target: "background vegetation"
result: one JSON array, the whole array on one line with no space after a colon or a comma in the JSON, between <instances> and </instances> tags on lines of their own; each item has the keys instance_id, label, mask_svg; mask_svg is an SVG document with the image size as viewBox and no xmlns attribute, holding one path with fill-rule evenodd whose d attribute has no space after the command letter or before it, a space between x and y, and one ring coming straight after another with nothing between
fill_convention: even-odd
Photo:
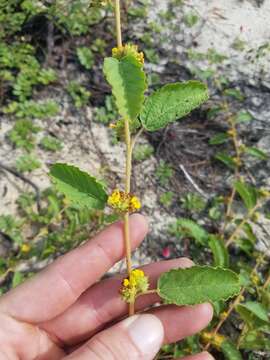
<instances>
[{"instance_id":1,"label":"background vegetation","mask_svg":"<svg viewBox=\"0 0 270 360\"><path fill-rule=\"evenodd\" d=\"M247 98L244 87L234 83L223 74L222 67L228 57L210 47L206 53L197 52L195 38L183 54L181 62L174 52L167 52L158 45L167 41L166 32L168 28L175 33L183 33L195 27L200 29L202 21L195 9L185 7L182 0L170 0L166 10L161 10L153 18L151 1L126 1L123 7L124 32L125 42L134 41L145 52L150 91L169 80L174 81L196 78L208 83L211 90L211 99L202 109L180 123L169 127L155 135L148 133L135 149L135 172L138 176L132 187L141 194L144 206L143 212L161 222L146 240L138 257L137 262L188 255L201 265L207 263L228 267L240 273L243 289L239 297L228 303L215 303L215 316L209 329L178 344L163 347L158 359L176 358L209 346L218 359L268 359L270 352L270 324L268 314L270 306L269 251L269 185L265 176L260 176L260 169L267 168L269 154L256 146L250 126L254 116L246 109ZM79 208L70 204L49 185L46 174L51 163L66 157L70 147L69 131L74 132L73 140L85 156L90 158L90 165L99 177L108 187L113 188L121 178L114 158L107 154L96 139L98 131L103 137L102 142L114 145L115 153L123 151L116 134L107 127L117 117L114 103L101 71L104 56L109 54L114 44L114 25L111 5L105 1L103 6L84 0L66 1L0 0L0 64L1 148L0 177L3 206L0 217L0 293L15 286L61 254L76 246L105 225L116 219L111 214ZM269 51L269 43L252 52L256 62ZM236 51L242 51L247 44L239 38L232 41ZM10 197L10 183L19 183L15 199ZM176 13L181 13L181 28L176 22ZM159 66L167 58L166 68L160 71Z\"/></svg>"}]
</instances>

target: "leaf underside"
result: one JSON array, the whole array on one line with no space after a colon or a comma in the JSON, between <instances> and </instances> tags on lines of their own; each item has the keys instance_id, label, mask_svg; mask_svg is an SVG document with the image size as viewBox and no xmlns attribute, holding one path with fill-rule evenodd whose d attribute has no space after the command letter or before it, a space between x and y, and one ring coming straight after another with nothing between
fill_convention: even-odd
<instances>
[{"instance_id":1,"label":"leaf underside","mask_svg":"<svg viewBox=\"0 0 270 360\"><path fill-rule=\"evenodd\" d=\"M116 100L116 105L121 116L126 119L135 120L141 110L144 100L144 93L146 89L146 77L141 65L132 55L128 55L120 60L111 57L105 58L103 69L106 79L112 88L112 92Z\"/></svg>"},{"instance_id":2,"label":"leaf underside","mask_svg":"<svg viewBox=\"0 0 270 360\"><path fill-rule=\"evenodd\" d=\"M81 170L74 166L66 164L58 163L52 166L50 170L50 176L54 182L58 190L64 194L70 201L76 203L82 207L86 207L96 209L103 209L106 203L107 199L107 195L102 184L97 181L97 179L91 176L87 173Z\"/></svg>"},{"instance_id":3,"label":"leaf underside","mask_svg":"<svg viewBox=\"0 0 270 360\"><path fill-rule=\"evenodd\" d=\"M189 82L167 84L155 92L147 98L140 116L141 121L144 128L149 131L155 131L164 127L168 124L177 120L185 116L208 99L208 91L206 85L198 81L187 81Z\"/></svg>"},{"instance_id":4,"label":"leaf underside","mask_svg":"<svg viewBox=\"0 0 270 360\"><path fill-rule=\"evenodd\" d=\"M224 267L229 267L229 254L227 249L224 243L224 240L214 235L210 235L209 238L209 246L213 254L214 260L214 264L215 266Z\"/></svg>"},{"instance_id":5,"label":"leaf underside","mask_svg":"<svg viewBox=\"0 0 270 360\"><path fill-rule=\"evenodd\" d=\"M238 275L231 271L231 270L206 266L195 266L185 269L175 269L165 273L159 278L158 285L158 292L161 298L163 298L167 304L168 303L179 305L193 305L208 302L212 302L222 300L226 300L240 292L240 287Z\"/></svg>"}]
</instances>

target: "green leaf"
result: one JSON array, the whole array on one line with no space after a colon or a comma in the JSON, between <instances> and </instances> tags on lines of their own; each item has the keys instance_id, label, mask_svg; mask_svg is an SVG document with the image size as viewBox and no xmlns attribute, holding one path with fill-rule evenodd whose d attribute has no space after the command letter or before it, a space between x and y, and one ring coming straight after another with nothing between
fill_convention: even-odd
<instances>
[{"instance_id":1,"label":"green leaf","mask_svg":"<svg viewBox=\"0 0 270 360\"><path fill-rule=\"evenodd\" d=\"M192 305L210 301L211 302L221 300L225 300L239 293L240 288L238 275L230 270L219 268L215 268L207 266L194 266L194 267L183 269L175 269L161 275L158 281L158 293L165 302L178 305Z\"/></svg>"},{"instance_id":2,"label":"green leaf","mask_svg":"<svg viewBox=\"0 0 270 360\"><path fill-rule=\"evenodd\" d=\"M50 171L50 175L54 182L58 190L64 194L70 201L75 203L81 207L84 207L98 209L103 209L106 203L107 199L107 195L102 184L97 181L97 179L91 176L87 173L82 171L76 167L67 164L57 163L51 167Z\"/></svg>"},{"instance_id":3,"label":"green leaf","mask_svg":"<svg viewBox=\"0 0 270 360\"><path fill-rule=\"evenodd\" d=\"M241 360L243 359L241 354L239 350L238 350L236 346L233 342L229 340L225 340L221 345L221 350L226 360Z\"/></svg>"},{"instance_id":4,"label":"green leaf","mask_svg":"<svg viewBox=\"0 0 270 360\"><path fill-rule=\"evenodd\" d=\"M235 165L234 159L230 156L224 153L219 152L218 154L214 157L218 160L222 162L228 167L231 169L235 169L236 163Z\"/></svg>"},{"instance_id":5,"label":"green leaf","mask_svg":"<svg viewBox=\"0 0 270 360\"><path fill-rule=\"evenodd\" d=\"M257 193L256 189L252 186L245 183L241 181L236 181L234 184L235 189L242 199L247 209L250 210L254 208L256 206L257 202Z\"/></svg>"},{"instance_id":6,"label":"green leaf","mask_svg":"<svg viewBox=\"0 0 270 360\"><path fill-rule=\"evenodd\" d=\"M226 133L218 133L209 140L209 144L212 145L217 145L222 144L228 141L229 137L230 136Z\"/></svg>"},{"instance_id":7,"label":"green leaf","mask_svg":"<svg viewBox=\"0 0 270 360\"><path fill-rule=\"evenodd\" d=\"M112 88L112 92L116 99L116 104L120 114L124 118L135 120L141 110L144 99L144 93L146 89L146 77L141 65L132 55L128 55L120 60L111 57L105 58L103 70L107 80Z\"/></svg>"},{"instance_id":8,"label":"green leaf","mask_svg":"<svg viewBox=\"0 0 270 360\"><path fill-rule=\"evenodd\" d=\"M90 48L86 47L80 47L76 49L77 55L82 66L83 65L87 70L91 69L94 63L94 57L92 52Z\"/></svg>"},{"instance_id":9,"label":"green leaf","mask_svg":"<svg viewBox=\"0 0 270 360\"><path fill-rule=\"evenodd\" d=\"M209 240L209 246L213 254L214 258L214 264L215 266L224 267L229 267L229 254L227 249L223 240L217 236L213 235L210 235Z\"/></svg>"},{"instance_id":10,"label":"green leaf","mask_svg":"<svg viewBox=\"0 0 270 360\"><path fill-rule=\"evenodd\" d=\"M243 101L245 98L243 93L238 89L232 88L227 88L229 89L225 89L224 93L227 97L228 96L232 97L239 101Z\"/></svg>"},{"instance_id":11,"label":"green leaf","mask_svg":"<svg viewBox=\"0 0 270 360\"><path fill-rule=\"evenodd\" d=\"M270 331L270 321L268 316L268 312L267 310L261 303L253 301L248 301L248 302L241 304L237 305L236 310L240 315L241 317L247 324L250 328L265 329L269 329Z\"/></svg>"},{"instance_id":12,"label":"green leaf","mask_svg":"<svg viewBox=\"0 0 270 360\"><path fill-rule=\"evenodd\" d=\"M208 241L208 232L202 227L192 220L183 218L179 219L177 219L177 227L178 231L187 236L193 239L197 242L202 245L206 245Z\"/></svg>"},{"instance_id":13,"label":"green leaf","mask_svg":"<svg viewBox=\"0 0 270 360\"><path fill-rule=\"evenodd\" d=\"M240 344L240 348L242 349L249 350L255 350L270 351L270 342L269 338L262 333L255 330L254 331L250 331L245 335Z\"/></svg>"},{"instance_id":14,"label":"green leaf","mask_svg":"<svg viewBox=\"0 0 270 360\"><path fill-rule=\"evenodd\" d=\"M251 114L248 112L243 110L239 112L238 112L235 118L235 122L237 123L246 122L253 120L253 118Z\"/></svg>"},{"instance_id":15,"label":"green leaf","mask_svg":"<svg viewBox=\"0 0 270 360\"><path fill-rule=\"evenodd\" d=\"M269 158L267 154L263 151L255 147L246 147L245 150L245 152L252 156L257 158L261 160L267 160Z\"/></svg>"},{"instance_id":16,"label":"green leaf","mask_svg":"<svg viewBox=\"0 0 270 360\"><path fill-rule=\"evenodd\" d=\"M24 277L23 273L22 273L18 271L16 271L13 276L12 281L12 288L14 288L20 284L24 281Z\"/></svg>"},{"instance_id":17,"label":"green leaf","mask_svg":"<svg viewBox=\"0 0 270 360\"><path fill-rule=\"evenodd\" d=\"M155 92L147 98L140 116L141 121L144 128L149 131L154 131L163 128L171 122L173 122L183 117L206 101L209 97L207 86L199 81L190 81L188 82L167 84Z\"/></svg>"}]
</instances>

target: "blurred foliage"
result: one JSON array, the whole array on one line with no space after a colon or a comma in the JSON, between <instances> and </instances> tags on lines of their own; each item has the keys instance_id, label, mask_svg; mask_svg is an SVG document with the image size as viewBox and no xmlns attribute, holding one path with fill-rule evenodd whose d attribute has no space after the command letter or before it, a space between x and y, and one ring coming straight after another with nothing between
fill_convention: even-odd
<instances>
[{"instance_id":1,"label":"blurred foliage","mask_svg":"<svg viewBox=\"0 0 270 360\"><path fill-rule=\"evenodd\" d=\"M155 179L161 195L157 198L161 205L171 213L173 208L180 216L168 226L168 236L178 245L181 241L181 248L189 247L189 254L196 262L217 264L230 256L230 267L241 274L245 292L239 304L228 318L229 303L214 303L215 315L211 324L206 330L179 343L163 346L159 359L173 359L199 352L207 342L217 351L219 358L234 359L258 359L270 350L269 337L269 320L266 316L270 309L269 261L257 251L255 228L259 217L269 214L269 204L266 190L255 185L248 179L247 164L250 157L262 163L269 158L263 150L244 142L240 135L240 126L247 126L254 118L245 108L245 94L225 77L221 69L228 59L226 55L210 47L205 53L199 52L195 45L186 50L191 75L207 83L219 93L206 111L207 121L212 122L222 119L225 129L212 134L209 144L213 150L212 165L231 173L232 181L222 192L207 200L195 191L180 196L174 187L174 177L178 176L172 164L163 160L156 166ZM27 175L44 166L38 156L38 151L60 152L62 148L61 134L40 134L43 130L43 123L57 114L62 106L56 88L63 88L76 109L84 108L95 96L88 82L111 45L109 32L95 38L93 28L108 20L107 15L111 8L109 2L100 8L100 1L78 0L39 1L35 0L0 0L0 105L2 113L9 118L12 125L7 137L13 147L22 152L14 158L14 167L18 172ZM21 262L49 260L64 253L88 238L93 233L116 219L99 211L79 208L70 204L52 187L41 192L40 197L35 192L22 192L17 200L18 215L0 215L0 237L8 243L6 256L0 257L1 294L34 274L29 271L21 272L16 269ZM194 9L186 8L183 0L170 0L167 10L161 10L154 22L148 18L142 31L127 37L136 38L144 51L148 62L158 65L164 55L158 44L167 42L167 28L183 32L196 30L202 20ZM117 122L117 113L113 98L104 93L104 101L95 103L93 120L106 125ZM136 24L149 14L152 1L140 0L127 10L127 22ZM133 156L140 166L155 153L155 148L149 145L137 145ZM89 78L62 78L61 64L66 62L76 65L82 75L88 74ZM162 83L162 74L149 68L149 89ZM248 45L240 36L232 40L233 51L243 51ZM269 52L269 42L258 47L254 56L260 58ZM50 36L57 38L55 46L61 51L53 59ZM231 245L224 248L220 240L228 239L240 225L240 230L231 239ZM225 321L220 335L213 332L220 321ZM181 27L173 21L177 12L182 14ZM221 235L213 239L212 234ZM176 64L180 59L173 59Z\"/></svg>"}]
</instances>

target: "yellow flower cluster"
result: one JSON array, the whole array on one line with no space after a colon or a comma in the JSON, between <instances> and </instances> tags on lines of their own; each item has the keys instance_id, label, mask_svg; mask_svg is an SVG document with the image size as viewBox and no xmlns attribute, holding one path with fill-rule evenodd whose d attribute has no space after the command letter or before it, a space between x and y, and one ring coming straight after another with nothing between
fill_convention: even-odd
<instances>
[{"instance_id":1,"label":"yellow flower cluster","mask_svg":"<svg viewBox=\"0 0 270 360\"><path fill-rule=\"evenodd\" d=\"M109 196L107 201L108 205L117 210L121 212L127 212L131 213L136 211L140 209L141 205L140 201L135 195L118 190L120 189L115 189L110 196Z\"/></svg>"},{"instance_id":2,"label":"yellow flower cluster","mask_svg":"<svg viewBox=\"0 0 270 360\"><path fill-rule=\"evenodd\" d=\"M137 45L127 44L126 45L119 47L114 47L112 50L112 56L115 58L120 59L127 55L131 55L134 56L137 61L142 65L144 64L144 56L143 52L139 52L138 50L138 46Z\"/></svg>"},{"instance_id":3,"label":"yellow flower cluster","mask_svg":"<svg viewBox=\"0 0 270 360\"><path fill-rule=\"evenodd\" d=\"M120 291L123 300L127 302L127 303L131 303L135 301L137 295L143 293L147 291L149 286L149 282L147 277L142 270L138 269L134 269L131 273L129 277L124 279L122 283L122 287Z\"/></svg>"},{"instance_id":4,"label":"yellow flower cluster","mask_svg":"<svg viewBox=\"0 0 270 360\"><path fill-rule=\"evenodd\" d=\"M210 332L202 332L201 336L204 342L210 342L215 348L220 349L223 343L226 339L225 336L219 334L215 334Z\"/></svg>"}]
</instances>

